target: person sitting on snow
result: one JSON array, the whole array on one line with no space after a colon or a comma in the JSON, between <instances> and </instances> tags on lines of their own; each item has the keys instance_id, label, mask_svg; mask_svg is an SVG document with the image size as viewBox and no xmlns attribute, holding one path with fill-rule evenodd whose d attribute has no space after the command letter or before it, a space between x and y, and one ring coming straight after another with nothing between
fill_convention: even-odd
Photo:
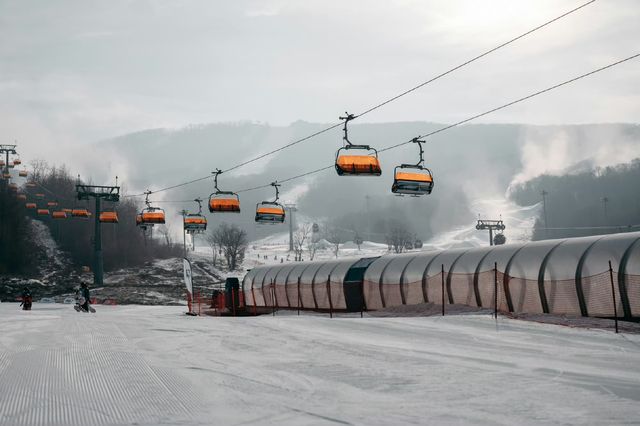
<instances>
[{"instance_id":1,"label":"person sitting on snow","mask_svg":"<svg viewBox=\"0 0 640 426\"><path fill-rule=\"evenodd\" d=\"M89 310L90 290L89 292L88 286L86 282L82 282L80 290L80 295L84 300L80 307L84 310L88 312Z\"/></svg>"}]
</instances>

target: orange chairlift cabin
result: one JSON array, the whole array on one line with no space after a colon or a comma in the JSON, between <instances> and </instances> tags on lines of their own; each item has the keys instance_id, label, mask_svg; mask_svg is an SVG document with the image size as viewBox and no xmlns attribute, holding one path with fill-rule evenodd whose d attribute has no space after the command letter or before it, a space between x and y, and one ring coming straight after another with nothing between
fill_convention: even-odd
<instances>
[{"instance_id":1,"label":"orange chairlift cabin","mask_svg":"<svg viewBox=\"0 0 640 426\"><path fill-rule=\"evenodd\" d=\"M49 209L37 209L37 215L40 216L49 216L50 214L50 213Z\"/></svg>"},{"instance_id":2,"label":"orange chairlift cabin","mask_svg":"<svg viewBox=\"0 0 640 426\"><path fill-rule=\"evenodd\" d=\"M218 187L217 178L223 172L218 168L214 173L214 182L215 192L210 195L209 200L209 211L212 213L240 213L240 203L238 194L231 191L221 191Z\"/></svg>"},{"instance_id":3,"label":"orange chairlift cabin","mask_svg":"<svg viewBox=\"0 0 640 426\"><path fill-rule=\"evenodd\" d=\"M188 213L183 216L183 228L188 234L203 233L207 228L207 220L202 214L202 200L199 198L193 200L198 203L199 208L198 213Z\"/></svg>"},{"instance_id":4,"label":"orange chairlift cabin","mask_svg":"<svg viewBox=\"0 0 640 426\"><path fill-rule=\"evenodd\" d=\"M272 224L283 223L285 219L285 210L283 206L278 203L279 197L279 189L280 184L274 182L270 184L275 188L276 196L274 201L264 201L257 204L256 209L255 222L260 223L267 223Z\"/></svg>"},{"instance_id":5,"label":"orange chairlift cabin","mask_svg":"<svg viewBox=\"0 0 640 426\"><path fill-rule=\"evenodd\" d=\"M58 206L58 202L56 201L50 201L48 202L47 203L47 207L56 207Z\"/></svg>"},{"instance_id":6,"label":"orange chairlift cabin","mask_svg":"<svg viewBox=\"0 0 640 426\"><path fill-rule=\"evenodd\" d=\"M352 114L346 113L346 117L340 117L341 120L345 120L343 129L344 133L343 139L346 144L336 152L335 168L339 176L381 176L381 168L377 151L368 145L356 145L351 143L348 138L348 122L356 117ZM357 154L347 153L352 150L359 150L363 153Z\"/></svg>"},{"instance_id":7,"label":"orange chairlift cabin","mask_svg":"<svg viewBox=\"0 0 640 426\"><path fill-rule=\"evenodd\" d=\"M28 171L26 170L20 170L19 173L19 177L27 177L28 175Z\"/></svg>"},{"instance_id":8,"label":"orange chairlift cabin","mask_svg":"<svg viewBox=\"0 0 640 426\"><path fill-rule=\"evenodd\" d=\"M13 165L16 166L22 164L21 160L18 158L17 158L13 160Z\"/></svg>"},{"instance_id":9,"label":"orange chairlift cabin","mask_svg":"<svg viewBox=\"0 0 640 426\"><path fill-rule=\"evenodd\" d=\"M36 183L34 182L28 182L24 185L28 188L34 188L36 187Z\"/></svg>"},{"instance_id":10,"label":"orange chairlift cabin","mask_svg":"<svg viewBox=\"0 0 640 426\"><path fill-rule=\"evenodd\" d=\"M119 221L118 215L116 211L114 210L106 210L108 211L103 211L100 213L99 220L102 223L110 223L117 224Z\"/></svg>"},{"instance_id":11,"label":"orange chairlift cabin","mask_svg":"<svg viewBox=\"0 0 640 426\"><path fill-rule=\"evenodd\" d=\"M75 218L88 219L91 217L91 213L85 208L73 208L71 212L71 216Z\"/></svg>"},{"instance_id":12,"label":"orange chairlift cabin","mask_svg":"<svg viewBox=\"0 0 640 426\"><path fill-rule=\"evenodd\" d=\"M37 205L36 203L28 202L29 203L25 203L25 207L30 210L35 210L37 209Z\"/></svg>"},{"instance_id":13,"label":"orange chairlift cabin","mask_svg":"<svg viewBox=\"0 0 640 426\"><path fill-rule=\"evenodd\" d=\"M17 196L17 200L20 201L25 201L27 200L27 196L24 194L18 194Z\"/></svg>"},{"instance_id":14,"label":"orange chairlift cabin","mask_svg":"<svg viewBox=\"0 0 640 426\"><path fill-rule=\"evenodd\" d=\"M39 199L43 199L45 196L45 194L43 193L37 193L36 192L35 197Z\"/></svg>"},{"instance_id":15,"label":"orange chairlift cabin","mask_svg":"<svg viewBox=\"0 0 640 426\"><path fill-rule=\"evenodd\" d=\"M9 179L11 178L11 174L7 172L4 172L2 175L3 178L5 179Z\"/></svg>"},{"instance_id":16,"label":"orange chairlift cabin","mask_svg":"<svg viewBox=\"0 0 640 426\"><path fill-rule=\"evenodd\" d=\"M418 144L419 148L419 154L420 158L418 164L402 164L394 168L394 181L391 188L392 192L400 196L404 195L419 196L431 193L434 185L433 175L429 169L424 166L424 160L423 156L424 152L422 146L423 141L418 138L413 138L412 142Z\"/></svg>"},{"instance_id":17,"label":"orange chairlift cabin","mask_svg":"<svg viewBox=\"0 0 640 426\"><path fill-rule=\"evenodd\" d=\"M140 226L144 230L148 229L146 228L157 224L165 224L165 213L163 209L157 207L153 207L148 199L148 198L152 191L148 191L144 193L146 194L145 204L148 206L142 210L136 217L136 225Z\"/></svg>"},{"instance_id":18,"label":"orange chairlift cabin","mask_svg":"<svg viewBox=\"0 0 640 426\"><path fill-rule=\"evenodd\" d=\"M68 217L66 212L62 211L53 211L51 215L53 219L67 219Z\"/></svg>"}]
</instances>

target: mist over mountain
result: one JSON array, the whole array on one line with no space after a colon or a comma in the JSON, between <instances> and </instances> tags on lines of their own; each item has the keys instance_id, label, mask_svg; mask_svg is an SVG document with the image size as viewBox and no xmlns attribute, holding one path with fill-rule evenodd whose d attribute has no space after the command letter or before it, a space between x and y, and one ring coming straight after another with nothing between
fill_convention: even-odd
<instances>
[{"instance_id":1,"label":"mist over mountain","mask_svg":"<svg viewBox=\"0 0 640 426\"><path fill-rule=\"evenodd\" d=\"M297 203L301 217L320 222L325 218L362 218L373 228L377 218L404 220L418 237L427 239L438 233L473 223L478 215L496 217L502 213L500 203L484 203L478 208L478 200L504 199L511 188L543 174L557 175L626 162L640 156L640 127L636 124L602 124L538 126L514 124L475 124L457 127L429 138L425 144L425 164L434 174L435 188L431 195L418 198L394 196L390 191L395 165L418 162L418 146L410 144L380 154L383 173L381 177L340 177L331 169L282 184L280 201ZM127 193L138 193L147 189L154 190L208 175L217 168L225 170L235 165L327 127L327 123L310 123L299 121L285 127L249 122L195 125L179 129L150 129L95 143L94 156L84 158L84 167L95 182L108 181L118 174ZM220 176L220 189L237 191L284 179L333 164L336 150L342 146L342 129L336 128L276 154ZM373 123L349 124L349 136L352 143L369 145L381 149L441 128L443 124L423 122ZM241 193L242 214L209 215L211 225L224 221L242 225L252 239L284 230L281 226L257 226L253 221L255 203L274 198L273 188L267 188ZM206 198L213 190L213 178L151 196L167 211L175 234L180 230L178 211L183 208L194 210L196 203L174 203L199 197ZM105 158L112 159L106 168L100 161ZM100 163L101 168L91 166Z\"/></svg>"}]
</instances>

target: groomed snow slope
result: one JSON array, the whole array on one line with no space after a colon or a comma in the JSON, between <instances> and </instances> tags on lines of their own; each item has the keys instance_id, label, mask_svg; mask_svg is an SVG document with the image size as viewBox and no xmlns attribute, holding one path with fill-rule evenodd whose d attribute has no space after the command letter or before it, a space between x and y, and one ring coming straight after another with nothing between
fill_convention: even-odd
<instances>
[{"instance_id":1,"label":"groomed snow slope","mask_svg":"<svg viewBox=\"0 0 640 426\"><path fill-rule=\"evenodd\" d=\"M70 305L34 305L32 312L21 312L16 304L2 303L0 313L0 425L215 424L236 425L314 425L349 424L374 425L423 424L445 425L454 424L514 425L535 424L628 424L639 420L640 405L640 337L530 323L480 315L409 318L330 318L318 315L234 318L184 316L182 307L98 306L96 315L76 313Z\"/></svg>"}]
</instances>

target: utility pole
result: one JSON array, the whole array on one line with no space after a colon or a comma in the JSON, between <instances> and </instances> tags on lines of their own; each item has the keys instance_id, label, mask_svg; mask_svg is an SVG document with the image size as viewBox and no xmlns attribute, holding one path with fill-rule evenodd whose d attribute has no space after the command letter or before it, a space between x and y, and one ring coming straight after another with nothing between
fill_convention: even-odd
<instances>
[{"instance_id":1,"label":"utility pole","mask_svg":"<svg viewBox=\"0 0 640 426\"><path fill-rule=\"evenodd\" d=\"M369 208L370 208L369 204L370 196L366 194L365 198L366 212L365 210L366 224L367 228L366 231L367 235L368 233L369 241L372 241L371 237L370 228L370 213Z\"/></svg>"},{"instance_id":2,"label":"utility pole","mask_svg":"<svg viewBox=\"0 0 640 426\"><path fill-rule=\"evenodd\" d=\"M17 151L15 149L17 145L10 145L2 144L0 147L0 154L5 154L5 164L1 174L9 174L9 155L17 155ZM3 183L3 187L8 186L8 180L1 176L3 179L0 179ZM6 180L6 186L5 182Z\"/></svg>"},{"instance_id":3,"label":"utility pole","mask_svg":"<svg viewBox=\"0 0 640 426\"><path fill-rule=\"evenodd\" d=\"M94 286L103 285L103 260L100 217L101 209L101 199L112 203L119 202L119 192L120 188L117 184L117 176L116 179L116 186L101 186L81 184L78 175L78 181L76 185L77 200L88 200L91 198L95 198L94 247Z\"/></svg>"},{"instance_id":4,"label":"utility pole","mask_svg":"<svg viewBox=\"0 0 640 426\"><path fill-rule=\"evenodd\" d=\"M293 236L294 228L294 217L293 212L297 212L297 207L295 203L287 203L289 204L285 204L285 206L289 213L289 252L293 252L294 250Z\"/></svg>"},{"instance_id":5,"label":"utility pole","mask_svg":"<svg viewBox=\"0 0 640 426\"><path fill-rule=\"evenodd\" d=\"M183 257L186 258L187 258L186 239L186 228L185 230L183 225ZM180 213L182 216L183 220L183 224L184 224L184 220L188 212L188 211L184 209L180 211Z\"/></svg>"},{"instance_id":6,"label":"utility pole","mask_svg":"<svg viewBox=\"0 0 640 426\"><path fill-rule=\"evenodd\" d=\"M489 230L489 236L490 246L494 246L493 231L503 231L506 227L502 220L494 220L478 219L476 227L477 230Z\"/></svg>"},{"instance_id":7,"label":"utility pole","mask_svg":"<svg viewBox=\"0 0 640 426\"><path fill-rule=\"evenodd\" d=\"M608 219L607 204L609 201L608 196L607 198L606 196L602 198L603 205L604 223L606 226L608 223Z\"/></svg>"},{"instance_id":8,"label":"utility pole","mask_svg":"<svg viewBox=\"0 0 640 426\"><path fill-rule=\"evenodd\" d=\"M543 200L543 210L544 220L545 234L545 238L548 238L548 222L546 204L546 197L548 193L544 188L541 192L541 193Z\"/></svg>"}]
</instances>

